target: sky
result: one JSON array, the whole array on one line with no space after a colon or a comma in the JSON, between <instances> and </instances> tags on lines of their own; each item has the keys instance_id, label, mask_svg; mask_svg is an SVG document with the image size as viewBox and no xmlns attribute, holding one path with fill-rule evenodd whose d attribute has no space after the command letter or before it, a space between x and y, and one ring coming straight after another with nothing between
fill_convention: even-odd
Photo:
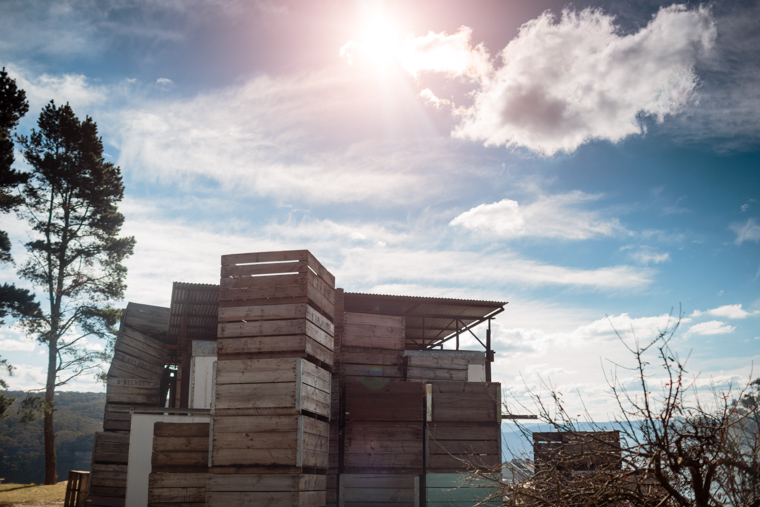
<instances>
[{"instance_id":1,"label":"sky","mask_svg":"<svg viewBox=\"0 0 760 507\"><path fill-rule=\"evenodd\" d=\"M172 281L218 283L221 254L307 248L336 276L338 286L350 292L451 297L509 302L494 323L495 373L514 412L530 410L528 392L556 387L573 413L584 408L603 421L614 412L605 375L632 361L625 344L642 343L681 320L672 344L698 386L726 388L760 376L760 86L760 3L727 0L711 4L602 0L567 3L557 0L383 1L6 0L0 4L0 63L26 92L31 108L18 130L28 134L46 102L69 103L80 118L89 115L97 122L107 158L121 168L125 185L123 233L137 238L135 253L128 260L126 301L169 306ZM42 388L46 352L14 325L0 329L0 353L17 367L7 380L13 390ZM16 263L23 263L27 226L9 214L0 219L13 240ZM62 389L103 390L90 378L81 377ZM18 282L12 265L0 270L0 282ZM653 359L651 382L658 386L662 375ZM631 372L617 369L620 380L630 386ZM462 345L478 349L473 338Z\"/></svg>"}]
</instances>

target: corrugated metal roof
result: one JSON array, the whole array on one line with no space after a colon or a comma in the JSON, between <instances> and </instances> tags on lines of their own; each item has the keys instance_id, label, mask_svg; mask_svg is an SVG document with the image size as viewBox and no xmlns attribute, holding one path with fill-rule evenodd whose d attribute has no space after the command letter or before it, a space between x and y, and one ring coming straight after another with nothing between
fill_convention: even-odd
<instances>
[{"instance_id":1,"label":"corrugated metal roof","mask_svg":"<svg viewBox=\"0 0 760 507\"><path fill-rule=\"evenodd\" d=\"M168 336L171 343L178 343L182 331L184 330L186 340L216 340L217 334L217 324L219 300L219 286L212 284L199 284L180 282L173 283Z\"/></svg>"},{"instance_id":2,"label":"corrugated metal roof","mask_svg":"<svg viewBox=\"0 0 760 507\"><path fill-rule=\"evenodd\" d=\"M344 292L344 307L346 312L371 313L406 317L406 349L425 349L439 345L472 327L502 312L507 302L430 297L406 296Z\"/></svg>"}]
</instances>

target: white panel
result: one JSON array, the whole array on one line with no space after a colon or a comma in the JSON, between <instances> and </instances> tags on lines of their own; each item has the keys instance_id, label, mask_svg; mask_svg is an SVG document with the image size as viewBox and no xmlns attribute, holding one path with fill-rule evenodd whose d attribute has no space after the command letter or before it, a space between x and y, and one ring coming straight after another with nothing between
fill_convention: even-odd
<instances>
[{"instance_id":1,"label":"white panel","mask_svg":"<svg viewBox=\"0 0 760 507\"><path fill-rule=\"evenodd\" d=\"M468 367L468 378L467 376L469 382L485 382L485 365L475 364L469 364Z\"/></svg>"},{"instance_id":2,"label":"white panel","mask_svg":"<svg viewBox=\"0 0 760 507\"><path fill-rule=\"evenodd\" d=\"M154 422L190 423L210 422L210 415L187 416L179 415L149 414L133 414L131 422L128 469L127 470L127 486L125 507L145 507L148 503L149 475L151 471L151 462L153 443Z\"/></svg>"},{"instance_id":3,"label":"white panel","mask_svg":"<svg viewBox=\"0 0 760 507\"><path fill-rule=\"evenodd\" d=\"M213 389L215 373L214 365L218 359L214 356L198 356L191 359L191 381L189 403L190 408L210 409L214 394Z\"/></svg>"}]
</instances>

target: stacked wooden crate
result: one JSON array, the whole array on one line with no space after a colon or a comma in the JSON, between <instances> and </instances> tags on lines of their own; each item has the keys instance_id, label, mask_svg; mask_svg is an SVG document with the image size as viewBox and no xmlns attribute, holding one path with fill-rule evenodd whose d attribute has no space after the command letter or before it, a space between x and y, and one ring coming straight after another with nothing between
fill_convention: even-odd
<instances>
[{"instance_id":1,"label":"stacked wooden crate","mask_svg":"<svg viewBox=\"0 0 760 507\"><path fill-rule=\"evenodd\" d=\"M499 383L439 381L428 384L428 394L426 442L426 471L425 482L427 506L473 505L491 498L485 505L501 505L501 499L497 498L498 490L497 471L501 462L501 396ZM485 477L495 475L493 480L472 478L472 472L476 470Z\"/></svg>"},{"instance_id":2,"label":"stacked wooden crate","mask_svg":"<svg viewBox=\"0 0 760 507\"><path fill-rule=\"evenodd\" d=\"M414 506L417 497L414 493L416 481L423 470L423 458L425 383L386 379L380 384L375 378L345 381L345 418L342 471L339 479L340 505L351 506L385 503L400 506L405 505Z\"/></svg>"},{"instance_id":3,"label":"stacked wooden crate","mask_svg":"<svg viewBox=\"0 0 760 507\"><path fill-rule=\"evenodd\" d=\"M126 494L126 479L129 448L131 412L133 408L159 406L166 354L165 347L169 315L168 308L129 303L123 313L114 348L114 357L108 372L104 421L104 431L95 434L90 491L91 505L117 505L124 502Z\"/></svg>"},{"instance_id":4,"label":"stacked wooden crate","mask_svg":"<svg viewBox=\"0 0 760 507\"><path fill-rule=\"evenodd\" d=\"M341 378L346 380L354 378L369 379L403 379L402 362L402 356L404 349L405 321L403 317L346 312L344 316L340 350L336 358L337 365Z\"/></svg>"},{"instance_id":5,"label":"stacked wooden crate","mask_svg":"<svg viewBox=\"0 0 760 507\"><path fill-rule=\"evenodd\" d=\"M308 506L325 504L332 366L333 362L334 330L333 320L335 299L334 278L307 250L223 255L220 285L216 389L212 428L211 474L208 483L205 503L210 506L275 504Z\"/></svg>"},{"instance_id":6,"label":"stacked wooden crate","mask_svg":"<svg viewBox=\"0 0 760 507\"><path fill-rule=\"evenodd\" d=\"M206 486L208 471L209 423L176 423L156 422L154 427L153 450L151 460L151 472L149 478L148 507L201 507L205 506Z\"/></svg>"}]
</instances>

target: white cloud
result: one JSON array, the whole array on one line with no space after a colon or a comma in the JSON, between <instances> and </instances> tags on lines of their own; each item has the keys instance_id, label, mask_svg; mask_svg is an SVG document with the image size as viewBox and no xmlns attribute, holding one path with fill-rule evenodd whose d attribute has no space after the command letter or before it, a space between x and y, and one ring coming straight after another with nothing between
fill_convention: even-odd
<instances>
[{"instance_id":1,"label":"white cloud","mask_svg":"<svg viewBox=\"0 0 760 507\"><path fill-rule=\"evenodd\" d=\"M171 89L175 87L175 84L171 79L162 77L156 80L156 84L158 88L163 90L167 90Z\"/></svg>"},{"instance_id":2,"label":"white cloud","mask_svg":"<svg viewBox=\"0 0 760 507\"><path fill-rule=\"evenodd\" d=\"M25 69L9 63L6 67L9 75L16 80L18 87L25 91L30 107L30 116L35 117L38 113L50 100L54 100L58 106L68 102L78 115L82 115L81 110L106 101L107 91L103 86L93 84L85 75L73 74L51 75L46 73L35 75Z\"/></svg>"},{"instance_id":3,"label":"white cloud","mask_svg":"<svg viewBox=\"0 0 760 507\"><path fill-rule=\"evenodd\" d=\"M716 308L703 311L696 310L692 313L691 317L698 317L705 315L734 319L743 319L752 316L760 315L760 311L749 312L743 309L742 304L734 304L732 305L724 305Z\"/></svg>"},{"instance_id":4,"label":"white cloud","mask_svg":"<svg viewBox=\"0 0 760 507\"><path fill-rule=\"evenodd\" d=\"M1 339L0 342L0 351L21 351L30 352L34 350L36 346L35 342L31 340L5 339Z\"/></svg>"},{"instance_id":5,"label":"white cloud","mask_svg":"<svg viewBox=\"0 0 760 507\"><path fill-rule=\"evenodd\" d=\"M443 292L450 292L451 288L461 284L473 289L489 288L494 289L507 287L517 284L525 286L562 286L598 290L641 289L651 283L653 273L649 269L626 266L615 266L586 270L546 264L523 258L509 252L482 253L459 251L436 251L407 248L397 248L369 249L356 247L345 251L342 265L336 271L350 290L375 291L374 285L387 283L389 277L427 287L427 295L432 295L430 287L436 287Z\"/></svg>"},{"instance_id":6,"label":"white cloud","mask_svg":"<svg viewBox=\"0 0 760 507\"><path fill-rule=\"evenodd\" d=\"M589 202L599 200L601 196L576 191L567 193L541 197L528 205L520 206L517 201L507 199L491 204L482 204L459 215L449 223L453 226L461 226L468 229L489 232L505 238L527 236L580 240L589 239L598 236L611 236L625 231L617 219L604 218L601 212L584 209L582 205Z\"/></svg>"},{"instance_id":7,"label":"white cloud","mask_svg":"<svg viewBox=\"0 0 760 507\"><path fill-rule=\"evenodd\" d=\"M686 334L687 336L698 335L712 335L729 334L734 332L736 328L721 321L714 320L695 324L689 328Z\"/></svg>"},{"instance_id":8,"label":"white cloud","mask_svg":"<svg viewBox=\"0 0 760 507\"><path fill-rule=\"evenodd\" d=\"M430 34L417 40L449 54L458 53L459 61L449 56L450 66L433 62L426 68L421 62L409 67L412 74L425 70L457 75L476 75L482 86L475 94L474 105L457 111L462 120L452 134L457 137L482 141L487 145L521 146L549 156L563 150L568 152L593 139L616 141L645 131L638 118L643 114L662 122L666 116L680 112L692 97L698 81L693 69L695 64L713 45L716 35L715 26L707 9L688 10L682 6L671 6L660 10L648 25L635 34L622 35L612 16L591 8L580 12L565 10L558 21L549 11L523 25L518 36L500 54L502 66L494 70L483 61L488 55L481 46L472 49L469 43L470 31L463 29L451 36Z\"/></svg>"},{"instance_id":9,"label":"white cloud","mask_svg":"<svg viewBox=\"0 0 760 507\"><path fill-rule=\"evenodd\" d=\"M662 252L650 247L640 247L637 249L633 249L625 247L620 250L631 250L629 256L637 263L646 265L653 264L658 264L666 262L670 260L670 254L667 252Z\"/></svg>"},{"instance_id":10,"label":"white cloud","mask_svg":"<svg viewBox=\"0 0 760 507\"><path fill-rule=\"evenodd\" d=\"M488 52L482 44L472 47L471 43L472 29L463 25L453 34L429 32L427 35L419 37L408 37L403 43L398 55L399 65L416 78L422 72L434 72L443 73L453 77L463 76L475 80L481 80L492 73L493 69Z\"/></svg>"},{"instance_id":11,"label":"white cloud","mask_svg":"<svg viewBox=\"0 0 760 507\"><path fill-rule=\"evenodd\" d=\"M416 95L402 78L389 89L369 76L341 66L313 74L283 77L260 76L222 90L204 92L192 98L143 104L111 116L103 123L111 130L113 142L120 150L119 165L140 178L193 185L196 177L209 178L220 183L224 189L247 195L271 196L283 200L318 202L340 202L413 203L449 189L452 177L465 185L476 184L479 169L475 167L464 176L461 171L461 156L447 139L439 137L428 121ZM394 110L403 111L403 115L389 114Z\"/></svg>"},{"instance_id":12,"label":"white cloud","mask_svg":"<svg viewBox=\"0 0 760 507\"><path fill-rule=\"evenodd\" d=\"M4 351L9 352L13 351L30 352L36 348L37 342L33 339L28 337L24 329L16 322L11 325L6 325L0 328L0 351Z\"/></svg>"},{"instance_id":13,"label":"white cloud","mask_svg":"<svg viewBox=\"0 0 760 507\"><path fill-rule=\"evenodd\" d=\"M735 223L730 226L730 229L734 231L737 236L734 244L740 245L747 241L760 242L760 224L757 223L754 218L749 218L746 223Z\"/></svg>"}]
</instances>

